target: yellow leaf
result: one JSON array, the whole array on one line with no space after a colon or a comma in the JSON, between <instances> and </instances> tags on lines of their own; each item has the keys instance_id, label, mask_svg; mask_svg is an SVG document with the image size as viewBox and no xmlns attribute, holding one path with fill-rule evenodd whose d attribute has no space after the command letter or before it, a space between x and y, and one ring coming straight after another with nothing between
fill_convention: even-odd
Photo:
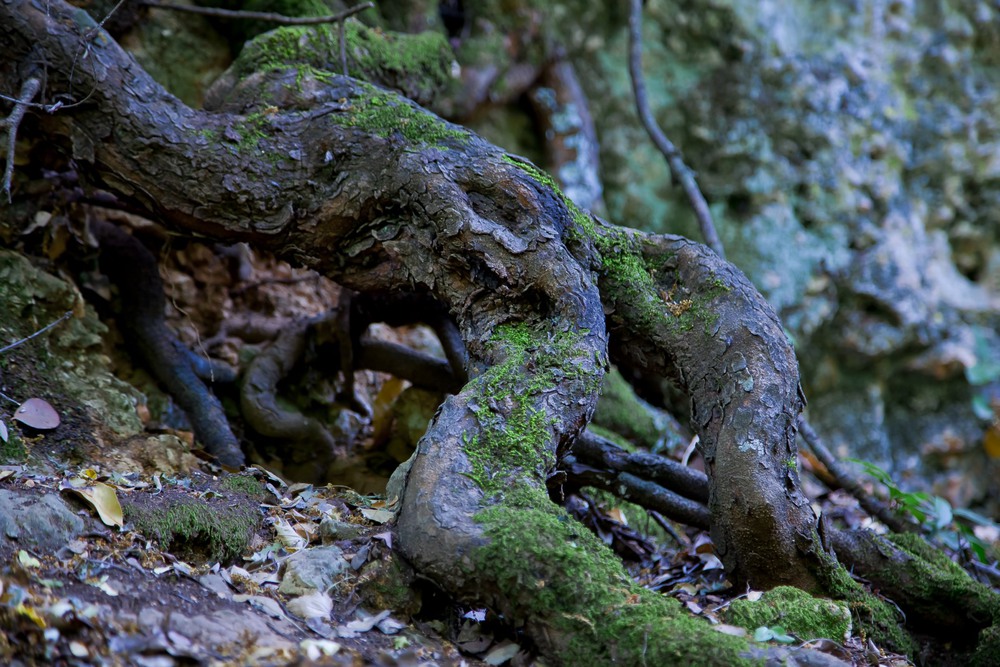
<instances>
[{"instance_id":1,"label":"yellow leaf","mask_svg":"<svg viewBox=\"0 0 1000 667\"><path fill-rule=\"evenodd\" d=\"M995 423L984 433L983 446L985 451L990 458L1000 458L1000 423Z\"/></svg>"},{"instance_id":2,"label":"yellow leaf","mask_svg":"<svg viewBox=\"0 0 1000 667\"><path fill-rule=\"evenodd\" d=\"M123 518L123 513L114 488L101 482L97 482L91 486L82 488L68 488L68 490L78 495L95 509L103 523L109 526L122 527L124 523Z\"/></svg>"},{"instance_id":3,"label":"yellow leaf","mask_svg":"<svg viewBox=\"0 0 1000 667\"><path fill-rule=\"evenodd\" d=\"M32 556L26 550L18 550L18 561L20 565L26 569L33 568L37 568L41 567L40 561Z\"/></svg>"},{"instance_id":4,"label":"yellow leaf","mask_svg":"<svg viewBox=\"0 0 1000 667\"><path fill-rule=\"evenodd\" d=\"M46 622L33 607L28 607L20 603L16 608L17 613L28 618L41 628L46 628Z\"/></svg>"}]
</instances>

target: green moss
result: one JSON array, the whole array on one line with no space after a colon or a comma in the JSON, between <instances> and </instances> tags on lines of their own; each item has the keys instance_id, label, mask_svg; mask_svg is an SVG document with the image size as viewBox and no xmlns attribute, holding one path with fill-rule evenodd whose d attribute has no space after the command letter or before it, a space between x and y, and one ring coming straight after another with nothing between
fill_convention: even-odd
<instances>
[{"instance_id":1,"label":"green moss","mask_svg":"<svg viewBox=\"0 0 1000 667\"><path fill-rule=\"evenodd\" d=\"M394 554L386 560L378 560L366 565L358 584L362 598L371 608L388 609L404 614L416 613L420 608L421 596L419 590L413 587L414 577L412 570L400 561L399 557Z\"/></svg>"},{"instance_id":2,"label":"green moss","mask_svg":"<svg viewBox=\"0 0 1000 667\"><path fill-rule=\"evenodd\" d=\"M258 499L266 498L268 494L266 489L260 481L251 475L247 474L226 474L220 482L221 487L228 490L244 494L251 498Z\"/></svg>"},{"instance_id":3,"label":"green moss","mask_svg":"<svg viewBox=\"0 0 1000 667\"><path fill-rule=\"evenodd\" d=\"M511 621L528 624L561 639L560 661L591 665L610 664L689 664L746 665L740 654L748 647L744 640L713 632L707 623L688 617L675 600L634 587L618 558L587 529L550 501L540 478L553 461L544 443L552 438L550 417L535 406L540 396L568 378L587 383L587 391L596 391L601 373L588 377L573 359L579 355L579 339L585 332L542 332L524 323L499 326L487 344L504 353L502 361L473 381L478 403L470 405L481 426L463 445L474 469L470 475L496 503L475 515L488 542L472 555L476 574L498 587L506 608L516 610L520 616Z\"/></svg>"},{"instance_id":4,"label":"green moss","mask_svg":"<svg viewBox=\"0 0 1000 667\"><path fill-rule=\"evenodd\" d=\"M248 548L252 537L260 522L260 517L256 507L196 498L179 497L163 504L154 506L144 506L126 500L123 504L126 520L132 523L139 532L156 539L164 550L175 549L178 556L203 559L209 562L227 562L233 560Z\"/></svg>"},{"instance_id":5,"label":"green moss","mask_svg":"<svg viewBox=\"0 0 1000 667\"><path fill-rule=\"evenodd\" d=\"M575 224L566 234L570 242L590 242L600 255L602 290L610 299L623 301L632 312L640 327L651 328L660 325L688 331L700 323L708 334L719 317L710 306L712 301L730 289L720 278L711 278L709 289L695 298L673 302L672 295L659 291L653 279L651 269L643 258L640 236L634 235L619 227L599 227L591 216L585 213L563 194L552 177L525 160L511 155L505 155L504 160L519 168L540 184L549 188L557 195L568 209Z\"/></svg>"},{"instance_id":6,"label":"green moss","mask_svg":"<svg viewBox=\"0 0 1000 667\"><path fill-rule=\"evenodd\" d=\"M551 389L560 378L581 377L581 372L572 361L580 337L588 332L539 333L525 324L498 326L488 344L503 350L506 356L503 361L491 368L474 381L482 400L471 407L480 424L479 433L466 437L464 448L474 469L470 477L485 490L503 490L509 477L519 470L542 471L554 465L554 455L542 444L551 437L552 419L532 405L538 394ZM517 372L527 365L528 355L533 353L532 372L528 374ZM513 404L505 417L498 408L506 401ZM597 373L587 391L595 391L599 377Z\"/></svg>"},{"instance_id":7,"label":"green moss","mask_svg":"<svg viewBox=\"0 0 1000 667\"><path fill-rule=\"evenodd\" d=\"M904 621L897 608L867 591L851 577L849 573L830 556L824 552L820 552L819 558L826 561L818 572L827 579L822 583L823 590L829 592L832 598L846 601L849 607L862 636L871 638L879 645L912 655L918 647L910 635L906 633L902 626Z\"/></svg>"},{"instance_id":8,"label":"green moss","mask_svg":"<svg viewBox=\"0 0 1000 667\"><path fill-rule=\"evenodd\" d=\"M976 650L972 657L971 664L975 667L991 667L1000 664L1000 622L994 620L994 624L990 627L985 629L981 632L977 642Z\"/></svg>"},{"instance_id":9,"label":"green moss","mask_svg":"<svg viewBox=\"0 0 1000 667\"><path fill-rule=\"evenodd\" d=\"M640 588L631 583L619 560L591 532L549 501L544 491L521 486L510 489L503 504L488 508L476 516L490 542L475 554L477 572L494 579L502 593L523 616L512 621L538 624L542 618L548 625L545 632L566 645L560 647L560 663L593 665L610 664L632 665L651 664L745 665L753 663L739 654L748 648L745 640L714 632L708 624L685 614L676 600Z\"/></svg>"},{"instance_id":10,"label":"green moss","mask_svg":"<svg viewBox=\"0 0 1000 667\"><path fill-rule=\"evenodd\" d=\"M425 101L451 79L452 55L448 44L442 35L430 32L414 35L388 33L369 28L356 21L350 20L345 25L347 75L357 79L371 81L398 90L407 96ZM252 73L292 67L307 67L333 74L343 74L338 27L329 25L314 26L288 26L279 28L258 36L245 47L233 65L233 71L240 80Z\"/></svg>"},{"instance_id":11,"label":"green moss","mask_svg":"<svg viewBox=\"0 0 1000 667\"><path fill-rule=\"evenodd\" d=\"M642 402L629 384L617 369L613 368L604 378L599 401L590 428L596 432L600 428L600 434L630 451L634 450L635 446L620 436L633 439L635 443L650 450L654 450L666 434L664 425L655 418L649 406Z\"/></svg>"},{"instance_id":12,"label":"green moss","mask_svg":"<svg viewBox=\"0 0 1000 667\"><path fill-rule=\"evenodd\" d=\"M448 141L466 142L470 136L466 130L451 125L431 114L407 103L395 95L378 92L373 86L369 94L355 101L354 107L343 122L348 126L358 128L387 138L398 132L412 144L441 145Z\"/></svg>"},{"instance_id":13,"label":"green moss","mask_svg":"<svg viewBox=\"0 0 1000 667\"><path fill-rule=\"evenodd\" d=\"M236 150L241 153L248 151L258 149L260 141L268 136L265 130L270 124L269 116L265 112L261 111L252 113L246 116L240 124L235 126L235 128L240 137L236 145Z\"/></svg>"},{"instance_id":14,"label":"green moss","mask_svg":"<svg viewBox=\"0 0 1000 667\"><path fill-rule=\"evenodd\" d=\"M945 554L928 543L921 535L914 533L900 533L886 535L891 542L911 555L914 559L908 566L910 570L915 570L911 586L918 588L913 592L919 599L934 600L943 600L942 590L951 598L953 604L962 604L971 609L983 610L983 613L991 616L994 623L1000 623L1000 597L988 587L974 580L964 569Z\"/></svg>"},{"instance_id":15,"label":"green moss","mask_svg":"<svg viewBox=\"0 0 1000 667\"><path fill-rule=\"evenodd\" d=\"M8 425L8 436L6 441L0 440L0 462L7 464L11 464L24 461L27 455L23 440Z\"/></svg>"},{"instance_id":16,"label":"green moss","mask_svg":"<svg viewBox=\"0 0 1000 667\"><path fill-rule=\"evenodd\" d=\"M741 626L752 632L760 627L780 627L804 641L821 637L840 642L845 641L850 637L852 625L850 612L846 603L815 598L802 590L793 587L781 586L765 593L756 601L741 599L733 601L727 613L727 619L730 623Z\"/></svg>"}]
</instances>

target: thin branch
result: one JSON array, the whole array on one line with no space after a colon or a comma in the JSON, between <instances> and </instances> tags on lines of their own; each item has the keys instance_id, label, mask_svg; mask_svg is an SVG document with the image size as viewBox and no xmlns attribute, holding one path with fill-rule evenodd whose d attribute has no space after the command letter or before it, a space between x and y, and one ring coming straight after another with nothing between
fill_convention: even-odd
<instances>
[{"instance_id":1,"label":"thin branch","mask_svg":"<svg viewBox=\"0 0 1000 667\"><path fill-rule=\"evenodd\" d=\"M827 449L822 440L803 415L799 415L797 425L802 438L816 457L827 469L842 489L851 494L860 504L864 510L887 526L896 533L915 531L915 526L904 521L890 511L885 505L874 498L863 489L855 478L850 475L840 464L831 452Z\"/></svg>"},{"instance_id":2,"label":"thin branch","mask_svg":"<svg viewBox=\"0 0 1000 667\"><path fill-rule=\"evenodd\" d=\"M7 144L7 156L5 168L2 180L2 189L6 194L8 203L12 202L11 187L15 158L16 140L17 131L29 104L40 89L41 83L39 79L33 77L26 80L22 86L17 100L9 116L0 122L1 126L6 126L8 131Z\"/></svg>"},{"instance_id":3,"label":"thin branch","mask_svg":"<svg viewBox=\"0 0 1000 667\"><path fill-rule=\"evenodd\" d=\"M607 439L587 429L574 444L573 451L580 461L616 473L632 473L652 482L659 484L687 498L707 504L709 495L707 478L705 473L683 465L670 459L650 453L638 452L631 453L626 451Z\"/></svg>"},{"instance_id":4,"label":"thin branch","mask_svg":"<svg viewBox=\"0 0 1000 667\"><path fill-rule=\"evenodd\" d=\"M693 172L686 166L677 148L665 135L654 118L649 106L642 71L642 8L643 0L631 0L631 5L629 21L630 43L629 69L632 82L636 106L642 123L654 144L666 158L672 177L677 182L681 184L693 209L706 244L721 257L725 258L723 245L716 231L708 205L695 180Z\"/></svg>"},{"instance_id":5,"label":"thin branch","mask_svg":"<svg viewBox=\"0 0 1000 667\"><path fill-rule=\"evenodd\" d=\"M97 27L102 29L106 23L120 8L124 4L125 0L119 0L117 4L112 8L100 22Z\"/></svg>"},{"instance_id":6,"label":"thin branch","mask_svg":"<svg viewBox=\"0 0 1000 667\"><path fill-rule=\"evenodd\" d=\"M192 13L218 18L250 20L259 20L282 25L314 25L340 22L353 15L374 7L374 3L368 2L352 7L334 15L315 17L292 17L277 13L235 10L228 10L219 8L181 5L159 2L155 0L143 0L141 4L160 9Z\"/></svg>"},{"instance_id":7,"label":"thin branch","mask_svg":"<svg viewBox=\"0 0 1000 667\"><path fill-rule=\"evenodd\" d=\"M6 346L0 349L0 354L6 353L8 351L17 347L22 344L35 338L51 329L67 319L73 314L73 310L69 310L57 319L44 327L28 336Z\"/></svg>"},{"instance_id":8,"label":"thin branch","mask_svg":"<svg viewBox=\"0 0 1000 667\"><path fill-rule=\"evenodd\" d=\"M686 498L660 485L630 473L602 470L576 460L572 454L563 458L563 468L568 476L568 486L588 486L607 491L626 501L634 503L648 510L653 510L674 521L705 530L710 527L711 520L709 510L699 502Z\"/></svg>"}]
</instances>

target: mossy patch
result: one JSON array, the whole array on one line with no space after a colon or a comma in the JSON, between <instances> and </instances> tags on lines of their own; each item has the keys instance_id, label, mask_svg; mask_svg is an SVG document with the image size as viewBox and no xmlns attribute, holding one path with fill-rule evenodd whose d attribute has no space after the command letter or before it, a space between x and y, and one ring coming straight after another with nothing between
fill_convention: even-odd
<instances>
[{"instance_id":1,"label":"mossy patch","mask_svg":"<svg viewBox=\"0 0 1000 667\"><path fill-rule=\"evenodd\" d=\"M832 598L847 602L860 632L863 637L870 637L879 645L911 655L918 648L913 639L902 627L904 620L897 608L867 591L851 577L847 570L838 564L833 557L821 552L819 557L827 562L817 571L827 577L823 584L823 590L829 592Z\"/></svg>"},{"instance_id":2,"label":"mossy patch","mask_svg":"<svg viewBox=\"0 0 1000 667\"><path fill-rule=\"evenodd\" d=\"M687 331L700 324L708 334L719 317L711 307L711 301L730 290L721 279L712 280L707 290L684 298L675 298L674 292L678 285L669 291L659 290L653 279L653 272L658 268L649 266L643 256L641 236L633 234L620 227L598 225L593 217L584 212L563 194L552 177L525 160L511 155L504 155L504 160L520 169L541 185L551 189L567 207L574 224L566 233L567 242L591 243L600 256L601 270L601 289L607 300L625 303L642 328L650 328L662 325Z\"/></svg>"},{"instance_id":3,"label":"mossy patch","mask_svg":"<svg viewBox=\"0 0 1000 667\"><path fill-rule=\"evenodd\" d=\"M781 586L765 593L757 600L738 599L731 603L726 619L732 624L741 626L752 632L760 627L781 627L788 633L803 641L819 638L827 638L839 642L846 641L851 635L852 623L850 611L846 603L816 598L795 587Z\"/></svg>"},{"instance_id":4,"label":"mossy patch","mask_svg":"<svg viewBox=\"0 0 1000 667\"><path fill-rule=\"evenodd\" d=\"M583 371L571 360L578 354L577 343L588 331L539 333L525 324L499 325L488 343L505 351L505 358L474 381L482 400L470 406L480 423L479 433L465 436L464 448L474 468L470 477L486 491L503 491L510 477L522 469L538 474L554 465L554 454L543 445L551 436L550 430L555 420L533 405L539 393L552 389L559 379L584 379ZM600 373L595 373L584 392L596 391ZM532 373L518 372L528 364L531 355ZM500 405L506 405L509 409L501 412Z\"/></svg>"},{"instance_id":5,"label":"mossy patch","mask_svg":"<svg viewBox=\"0 0 1000 667\"><path fill-rule=\"evenodd\" d=\"M395 95L377 92L372 86L368 95L354 100L352 110L344 117L343 124L350 127L355 127L387 138L398 132L410 143L443 146L447 141L466 142L470 135L466 130L449 124L437 117L412 105Z\"/></svg>"},{"instance_id":6,"label":"mossy patch","mask_svg":"<svg viewBox=\"0 0 1000 667\"><path fill-rule=\"evenodd\" d=\"M341 57L339 29L330 25L281 27L258 36L248 43L230 69L230 74L238 80L253 74L288 68L309 69L330 74L346 74L356 79L371 82L398 91L405 96L426 104L451 80L453 57L447 41L441 35L431 32L415 35L392 33L370 28L350 19L345 26L345 62Z\"/></svg>"},{"instance_id":7,"label":"mossy patch","mask_svg":"<svg viewBox=\"0 0 1000 667\"><path fill-rule=\"evenodd\" d=\"M126 521L132 523L137 531L158 541L162 549L172 551L179 557L205 562L230 562L249 548L252 537L262 521L255 503L230 499L191 497L165 489L162 495L154 501L140 495L121 499Z\"/></svg>"},{"instance_id":8,"label":"mossy patch","mask_svg":"<svg viewBox=\"0 0 1000 667\"><path fill-rule=\"evenodd\" d=\"M706 622L686 616L676 600L640 588L631 583L620 561L587 529L549 501L545 491L521 485L509 490L503 503L480 512L475 519L482 524L489 543L475 554L477 571L494 582L522 617L511 619L516 623L548 623L550 634L566 644L559 647L561 664L619 664L623 665L660 664L736 665L755 664L740 654L748 648L745 640L714 632Z\"/></svg>"},{"instance_id":9,"label":"mossy patch","mask_svg":"<svg viewBox=\"0 0 1000 667\"><path fill-rule=\"evenodd\" d=\"M257 479L249 474L227 474L221 479L220 486L224 489L243 494L255 500L262 500L267 498L268 493L263 484Z\"/></svg>"},{"instance_id":10,"label":"mossy patch","mask_svg":"<svg viewBox=\"0 0 1000 667\"><path fill-rule=\"evenodd\" d=\"M500 590L504 613L517 612L511 620L557 638L560 661L569 664L684 664L731 665L749 664L739 655L748 648L745 640L714 633L707 623L688 617L675 600L644 590L632 584L620 561L599 539L550 500L541 481L554 456L545 444L553 437L551 417L537 406L538 397L570 379L583 383L585 392L596 391L604 363L582 359L579 342L584 332L541 331L523 323L498 326L488 343L504 352L503 360L472 382L479 397L471 408L481 424L476 435L468 437L463 446L474 468L470 475L495 503L474 515L489 542L471 555L477 575ZM586 363L598 366L588 377Z\"/></svg>"},{"instance_id":11,"label":"mossy patch","mask_svg":"<svg viewBox=\"0 0 1000 667\"><path fill-rule=\"evenodd\" d=\"M79 301L78 293L70 284L37 268L23 256L7 250L0 250L0 347L31 335L72 310L74 314L51 330L0 356L0 365L6 386L4 393L19 401L35 396L46 398L62 411L64 423L69 424L75 412L78 416L78 431L59 429L44 436L46 444L51 446L64 437L84 438L77 433L94 430L116 437L128 437L143 429L134 409L139 393L110 373L111 360L103 354L103 339L107 338L108 330L93 310ZM14 405L3 401L11 410Z\"/></svg>"}]
</instances>

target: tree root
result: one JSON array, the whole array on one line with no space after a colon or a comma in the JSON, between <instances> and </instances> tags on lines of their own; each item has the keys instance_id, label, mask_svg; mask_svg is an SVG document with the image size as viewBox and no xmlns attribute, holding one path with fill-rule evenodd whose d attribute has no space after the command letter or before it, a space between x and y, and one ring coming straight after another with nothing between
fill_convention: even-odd
<instances>
[{"instance_id":1,"label":"tree root","mask_svg":"<svg viewBox=\"0 0 1000 667\"><path fill-rule=\"evenodd\" d=\"M399 547L418 570L456 596L483 601L526 630L555 664L726 664L777 661L782 651L753 648L746 639L720 635L704 622L686 617L676 601L635 587L610 551L548 499L545 481L556 462L591 419L603 375L611 359L629 376L671 376L691 398L693 425L706 466L713 541L732 581L765 589L785 583L811 591L861 590L824 547L796 472L796 418L802 407L796 362L777 317L744 275L706 248L678 237L648 235L607 224L579 210L535 166L429 114L403 98L346 77L280 66L246 78L232 104L207 114L187 108L156 85L109 39L91 39L91 26L61 0L50 0L42 10L29 0L0 3L0 42L15 61L40 48L49 62L50 84L93 99L42 125L91 175L176 229L224 240L255 242L365 295L424 293L448 311L467 350L469 381L442 405L417 448L398 518ZM19 88L17 71L0 68L0 84ZM263 99L287 101L286 108L264 111L255 104ZM252 151L240 144L249 127L254 129ZM89 58L76 62L85 39ZM176 165L192 165L193 172L180 174ZM807 652L801 660L823 660Z\"/></svg>"},{"instance_id":2,"label":"tree root","mask_svg":"<svg viewBox=\"0 0 1000 667\"><path fill-rule=\"evenodd\" d=\"M211 376L217 370L201 361L194 363L195 356L177 338L164 319L166 302L155 256L137 239L113 224L93 218L91 228L101 247L100 269L118 288L120 303L119 322L128 344L133 345L149 370L186 413L192 425L196 439L224 466L237 469L246 462L239 443L229 427L222 405L201 379L204 374Z\"/></svg>"}]
</instances>

